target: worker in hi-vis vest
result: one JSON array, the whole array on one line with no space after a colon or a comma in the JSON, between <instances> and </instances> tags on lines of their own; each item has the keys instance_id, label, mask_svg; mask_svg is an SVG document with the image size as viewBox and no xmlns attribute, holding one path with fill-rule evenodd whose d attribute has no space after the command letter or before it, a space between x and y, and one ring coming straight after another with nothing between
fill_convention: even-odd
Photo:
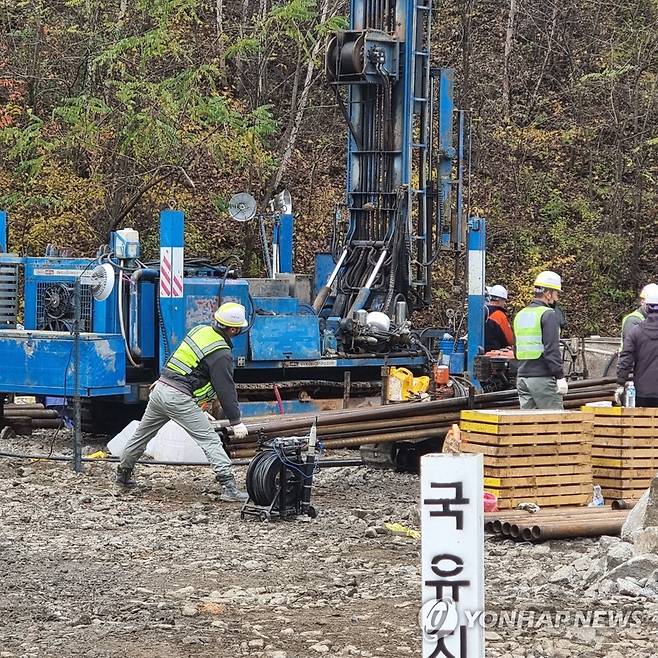
<instances>
[{"instance_id":1,"label":"worker in hi-vis vest","mask_svg":"<svg viewBox=\"0 0 658 658\"><path fill-rule=\"evenodd\" d=\"M521 409L563 409L563 396L568 392L568 385L564 375L560 347L560 337L559 318L551 305L556 302L562 289L560 276L554 272L544 271L539 274L534 282L534 299L528 306L520 311L514 319L515 348L518 365L517 386L520 405Z\"/></svg>"},{"instance_id":2,"label":"worker in hi-vis vest","mask_svg":"<svg viewBox=\"0 0 658 658\"><path fill-rule=\"evenodd\" d=\"M242 422L236 389L233 378L232 339L247 326L245 307L235 302L229 302L221 305L215 313L212 325L199 325L191 329L165 363L159 379L152 388L145 413L135 433L124 449L117 471L116 483L127 488L135 484L131 477L134 466L143 453L148 443L168 421L172 420L182 427L203 450L223 490L220 495L221 500L232 502L247 501L247 494L238 490L230 459L223 448L220 438L201 406L218 400L236 438L245 438L249 432Z\"/></svg>"},{"instance_id":3,"label":"worker in hi-vis vest","mask_svg":"<svg viewBox=\"0 0 658 658\"><path fill-rule=\"evenodd\" d=\"M643 287L640 293L640 306L636 309L623 317L621 327L621 335L620 352L623 350L625 341L631 329L642 322L647 318L646 302L647 294L658 292L658 286L654 283L649 283Z\"/></svg>"}]
</instances>

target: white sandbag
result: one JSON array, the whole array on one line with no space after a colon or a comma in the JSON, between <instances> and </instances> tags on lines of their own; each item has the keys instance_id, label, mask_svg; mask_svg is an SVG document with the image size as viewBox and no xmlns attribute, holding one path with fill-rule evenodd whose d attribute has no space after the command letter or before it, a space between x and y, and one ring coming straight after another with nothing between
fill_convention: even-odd
<instances>
[{"instance_id":1,"label":"white sandbag","mask_svg":"<svg viewBox=\"0 0 658 658\"><path fill-rule=\"evenodd\" d=\"M159 461L166 461L180 463L193 463L206 464L208 461L203 451L187 432L174 422L169 420L147 445L145 455ZM126 444L134 434L139 424L139 421L132 421L107 444L108 449L113 456L121 457Z\"/></svg>"}]
</instances>

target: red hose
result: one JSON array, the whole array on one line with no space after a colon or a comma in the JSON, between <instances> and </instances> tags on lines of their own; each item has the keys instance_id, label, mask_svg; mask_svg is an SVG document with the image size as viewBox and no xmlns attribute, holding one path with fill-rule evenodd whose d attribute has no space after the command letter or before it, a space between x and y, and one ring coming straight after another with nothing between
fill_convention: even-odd
<instances>
[{"instance_id":1,"label":"red hose","mask_svg":"<svg viewBox=\"0 0 658 658\"><path fill-rule=\"evenodd\" d=\"M273 388L275 397L277 402L279 413L280 415L284 415L283 401L282 400L278 386L274 383Z\"/></svg>"}]
</instances>

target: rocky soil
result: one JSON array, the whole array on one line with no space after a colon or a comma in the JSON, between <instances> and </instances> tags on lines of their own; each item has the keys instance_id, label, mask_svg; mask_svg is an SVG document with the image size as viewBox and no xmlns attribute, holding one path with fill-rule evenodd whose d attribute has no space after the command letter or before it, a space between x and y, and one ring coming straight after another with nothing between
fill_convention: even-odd
<instances>
[{"instance_id":1,"label":"rocky soil","mask_svg":"<svg viewBox=\"0 0 658 658\"><path fill-rule=\"evenodd\" d=\"M112 485L113 467L109 464L90 464L78 476L64 463L0 458L0 658L73 656L147 658L263 656L270 658L305 658L319 656L399 657L420 655L420 631L416 620L420 595L419 540L376 532L388 520L417 528L418 477L357 467L325 470L317 476L313 500L321 515L311 522L264 523L240 520L239 506L218 502L208 468L141 467L138 490L124 495ZM552 541L541 545L519 544L496 538L485 539L487 587L487 656L501 658L657 658L658 586L653 573L612 585L601 577L615 539ZM0 450L49 451L49 436L4 442ZM56 454L64 453L68 437L61 432L54 447ZM517 622L498 624L504 610L508 619L516 610ZM574 625L575 613L592 621ZM610 625L608 615L622 614ZM245 481L242 467L237 480Z\"/></svg>"}]
</instances>

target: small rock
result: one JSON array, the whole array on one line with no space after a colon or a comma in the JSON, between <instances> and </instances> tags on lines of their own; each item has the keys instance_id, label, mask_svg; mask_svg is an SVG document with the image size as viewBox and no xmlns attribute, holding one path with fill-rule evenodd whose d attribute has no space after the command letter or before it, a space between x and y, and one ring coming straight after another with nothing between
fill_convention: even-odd
<instances>
[{"instance_id":1,"label":"small rock","mask_svg":"<svg viewBox=\"0 0 658 658\"><path fill-rule=\"evenodd\" d=\"M370 527L366 529L364 534L366 538L376 538L378 534L375 528L374 527Z\"/></svg>"},{"instance_id":2,"label":"small rock","mask_svg":"<svg viewBox=\"0 0 658 658\"><path fill-rule=\"evenodd\" d=\"M309 648L314 651L318 653L327 653L329 652L329 648L330 647L325 644L320 643L316 643L316 644L310 646Z\"/></svg>"},{"instance_id":3,"label":"small rock","mask_svg":"<svg viewBox=\"0 0 658 658\"><path fill-rule=\"evenodd\" d=\"M255 639L248 641L248 643L247 644L249 648L256 649L260 649L264 648L265 644L263 639Z\"/></svg>"},{"instance_id":4,"label":"small rock","mask_svg":"<svg viewBox=\"0 0 658 658\"><path fill-rule=\"evenodd\" d=\"M631 535L636 531L645 528L644 522L647 511L647 506L649 501L650 489L647 489L632 509L630 510L622 527L621 534L621 540L630 541Z\"/></svg>"},{"instance_id":5,"label":"small rock","mask_svg":"<svg viewBox=\"0 0 658 658\"><path fill-rule=\"evenodd\" d=\"M194 617L198 616L199 612L197 608L196 604L189 602L183 605L182 609L181 614L186 617Z\"/></svg>"},{"instance_id":6,"label":"small rock","mask_svg":"<svg viewBox=\"0 0 658 658\"><path fill-rule=\"evenodd\" d=\"M180 599L187 598L194 594L196 588L189 586L176 590L166 591L166 596L173 598Z\"/></svg>"},{"instance_id":7,"label":"small rock","mask_svg":"<svg viewBox=\"0 0 658 658\"><path fill-rule=\"evenodd\" d=\"M616 580L623 578L631 577L637 580L644 578L648 578L654 571L658 569L658 555L651 555L637 556L618 566L607 574L607 579L612 580Z\"/></svg>"},{"instance_id":8,"label":"small rock","mask_svg":"<svg viewBox=\"0 0 658 658\"><path fill-rule=\"evenodd\" d=\"M609 536L605 535L599 538L599 548L601 553L605 555L611 546L622 541L620 537L614 536Z\"/></svg>"},{"instance_id":9,"label":"small rock","mask_svg":"<svg viewBox=\"0 0 658 658\"><path fill-rule=\"evenodd\" d=\"M363 519L367 518L368 512L368 511L364 509L356 509L352 511L352 514L358 518Z\"/></svg>"},{"instance_id":10,"label":"small rock","mask_svg":"<svg viewBox=\"0 0 658 658\"><path fill-rule=\"evenodd\" d=\"M286 628L280 631L280 635L282 635L288 637L292 636L295 632L293 628Z\"/></svg>"},{"instance_id":11,"label":"small rock","mask_svg":"<svg viewBox=\"0 0 658 658\"><path fill-rule=\"evenodd\" d=\"M609 571L626 562L633 557L633 546L627 542L620 542L612 545L609 549L606 556L606 571Z\"/></svg>"},{"instance_id":12,"label":"small rock","mask_svg":"<svg viewBox=\"0 0 658 658\"><path fill-rule=\"evenodd\" d=\"M268 658L287 658L287 653L284 651L273 651L267 653Z\"/></svg>"},{"instance_id":13,"label":"small rock","mask_svg":"<svg viewBox=\"0 0 658 658\"><path fill-rule=\"evenodd\" d=\"M485 634L485 640L490 642L497 641L501 641L503 637L499 634L495 632L491 631L486 631Z\"/></svg>"},{"instance_id":14,"label":"small rock","mask_svg":"<svg viewBox=\"0 0 658 658\"><path fill-rule=\"evenodd\" d=\"M633 548L635 555L658 554L658 527L648 527L644 529L636 531L632 534L631 538L633 542Z\"/></svg>"},{"instance_id":15,"label":"small rock","mask_svg":"<svg viewBox=\"0 0 658 658\"><path fill-rule=\"evenodd\" d=\"M575 574L575 570L571 564L564 566L560 568L552 574L549 578L549 582L554 583L566 583L570 582L573 578Z\"/></svg>"},{"instance_id":16,"label":"small rock","mask_svg":"<svg viewBox=\"0 0 658 658\"><path fill-rule=\"evenodd\" d=\"M621 578L617 580L617 584L619 589L619 594L631 596L638 596L642 595L643 589L642 587L632 580L627 578Z\"/></svg>"}]
</instances>

